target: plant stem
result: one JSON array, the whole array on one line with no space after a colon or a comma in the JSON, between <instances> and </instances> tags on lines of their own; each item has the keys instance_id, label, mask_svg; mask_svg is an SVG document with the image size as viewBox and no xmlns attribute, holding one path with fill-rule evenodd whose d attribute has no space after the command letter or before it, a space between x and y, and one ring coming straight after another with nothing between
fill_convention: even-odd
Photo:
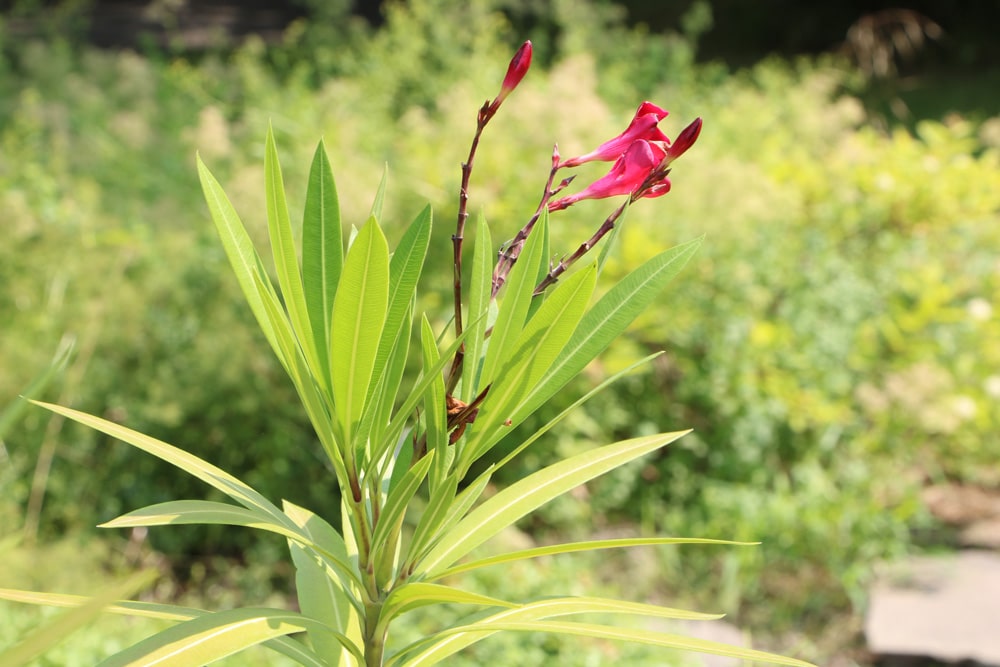
<instances>
[{"instance_id":1,"label":"plant stem","mask_svg":"<svg viewBox=\"0 0 1000 667\"><path fill-rule=\"evenodd\" d=\"M479 111L476 129L466 161L462 163L462 177L459 195L459 202L455 234L452 236L453 250L453 287L455 336L461 336L463 329L462 302L462 249L465 227L468 217L469 185L475 156L481 136L490 118L489 109L490 104L488 100ZM456 352L446 381L446 393L451 394L458 382L464 360L464 344Z\"/></svg>"},{"instance_id":2,"label":"plant stem","mask_svg":"<svg viewBox=\"0 0 1000 667\"><path fill-rule=\"evenodd\" d=\"M556 174L559 168L559 162L560 158L557 145L553 151L552 166L540 201L534 214L525 226L519 231L502 252L495 267L492 280L491 298L495 298L497 294L505 282L519 255L527 238L553 194L552 185ZM560 188L565 187L565 182Z\"/></svg>"},{"instance_id":3,"label":"plant stem","mask_svg":"<svg viewBox=\"0 0 1000 667\"><path fill-rule=\"evenodd\" d=\"M382 601L372 601L365 604L364 639L364 651L366 667L381 667L383 662L386 636L387 632L380 622L382 607Z\"/></svg>"},{"instance_id":4,"label":"plant stem","mask_svg":"<svg viewBox=\"0 0 1000 667\"><path fill-rule=\"evenodd\" d=\"M592 237L579 246L575 252L567 258L563 258L545 277L536 287L534 291L534 297L542 294L546 288L555 283L564 272L591 249L608 233L613 230L616 222L630 202L631 198L615 210L604 222Z\"/></svg>"}]
</instances>

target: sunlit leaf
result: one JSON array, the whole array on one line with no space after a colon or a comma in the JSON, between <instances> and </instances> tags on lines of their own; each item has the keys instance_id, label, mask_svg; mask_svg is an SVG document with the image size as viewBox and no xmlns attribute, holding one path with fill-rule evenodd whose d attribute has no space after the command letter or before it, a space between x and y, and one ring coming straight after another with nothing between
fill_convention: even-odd
<instances>
[{"instance_id":1,"label":"sunlit leaf","mask_svg":"<svg viewBox=\"0 0 1000 667\"><path fill-rule=\"evenodd\" d=\"M270 516L280 523L284 518L283 513L263 496L240 480L221 469L183 450L151 437L110 421L69 408L39 401L33 401L38 405L124 442L161 459L181 469L217 489L249 509L257 509Z\"/></svg>"},{"instance_id":2,"label":"sunlit leaf","mask_svg":"<svg viewBox=\"0 0 1000 667\"><path fill-rule=\"evenodd\" d=\"M244 295L260 327L279 360L285 363L284 357L277 343L271 323L265 312L262 300L263 296L253 280L256 274L264 284L270 285L269 279L258 254L241 220L221 186L198 156L197 167L202 186L211 216L216 226L225 251Z\"/></svg>"},{"instance_id":3,"label":"sunlit leaf","mask_svg":"<svg viewBox=\"0 0 1000 667\"><path fill-rule=\"evenodd\" d=\"M272 130L269 126L266 138L265 155L265 194L268 225L273 258L282 295L298 345L314 375L325 381L325 370L319 366L316 342L313 337L291 225L278 155Z\"/></svg>"},{"instance_id":4,"label":"sunlit leaf","mask_svg":"<svg viewBox=\"0 0 1000 667\"><path fill-rule=\"evenodd\" d=\"M545 632L646 644L671 649L711 654L740 659L794 667L815 667L811 663L770 653L669 633L588 623L557 621L533 620L528 622L504 621L484 621L442 631L438 635L478 633L492 634L499 631L532 632ZM399 664L409 667L434 664L455 651L433 653L429 651Z\"/></svg>"},{"instance_id":5,"label":"sunlit leaf","mask_svg":"<svg viewBox=\"0 0 1000 667\"><path fill-rule=\"evenodd\" d=\"M416 571L432 577L508 526L550 500L612 469L666 445L684 435L686 431L642 437L623 441L581 453L553 464L511 485L479 505L457 524L417 566Z\"/></svg>"},{"instance_id":6,"label":"sunlit leaf","mask_svg":"<svg viewBox=\"0 0 1000 667\"><path fill-rule=\"evenodd\" d=\"M159 576L155 571L144 571L131 576L123 581L111 585L99 595L84 601L78 606L44 623L14 645L0 652L0 663L6 667L17 667L25 665L59 643L73 632L90 622L120 598L129 596L145 587Z\"/></svg>"},{"instance_id":7,"label":"sunlit leaf","mask_svg":"<svg viewBox=\"0 0 1000 667\"><path fill-rule=\"evenodd\" d=\"M485 567L545 556L608 549L664 545L684 545L688 544L711 545L750 546L758 543L753 543L703 538L639 537L641 538L624 538L587 541L550 545L505 553L461 564L447 569L432 578L439 579Z\"/></svg>"},{"instance_id":8,"label":"sunlit leaf","mask_svg":"<svg viewBox=\"0 0 1000 667\"><path fill-rule=\"evenodd\" d=\"M522 396L510 417L515 423L533 412L574 377L612 342L652 301L662 289L683 267L700 245L701 238L670 249L654 257L624 278L603 296L582 318L574 334L540 381Z\"/></svg>"},{"instance_id":9,"label":"sunlit leaf","mask_svg":"<svg viewBox=\"0 0 1000 667\"><path fill-rule=\"evenodd\" d=\"M351 584L350 578L345 577L318 553L289 538L288 544L296 571L296 596L300 611L306 616L326 623L339 632L349 637L355 634L360 635L360 630L354 627L363 608L349 591ZM325 520L307 510L285 500L283 506L286 514L317 543L329 552L342 558L345 563L349 561L343 538ZM336 665L347 659L342 653L347 651L337 639L324 632L310 632L310 642L320 654L328 657L340 656L339 662L333 659L332 664Z\"/></svg>"},{"instance_id":10,"label":"sunlit leaf","mask_svg":"<svg viewBox=\"0 0 1000 667\"><path fill-rule=\"evenodd\" d=\"M244 608L211 613L183 622L149 637L101 662L98 667L149 667L168 664L172 667L199 667L272 639L304 631L325 632L337 638L363 663L363 659L359 648L342 635L321 623L297 613L276 609Z\"/></svg>"},{"instance_id":11,"label":"sunlit leaf","mask_svg":"<svg viewBox=\"0 0 1000 667\"><path fill-rule=\"evenodd\" d=\"M491 432L514 425L510 419L517 403L548 371L556 357L560 355L574 331L588 304L596 284L596 267L589 266L573 274L553 291L522 330L511 348L509 356L501 365L499 374L492 385L473 428L474 435L463 452L460 470L464 473L472 463L488 451L488 445L497 438L490 438Z\"/></svg>"},{"instance_id":12,"label":"sunlit leaf","mask_svg":"<svg viewBox=\"0 0 1000 667\"><path fill-rule=\"evenodd\" d=\"M369 221L360 231L347 255L335 301L331 335L331 372L336 411L343 430L347 448L351 446L354 427L361 416L372 375L373 365L385 319L388 296L389 262L387 243L377 223Z\"/></svg>"},{"instance_id":13,"label":"sunlit leaf","mask_svg":"<svg viewBox=\"0 0 1000 667\"><path fill-rule=\"evenodd\" d=\"M532 299L538 266L545 260L543 253L545 242L545 216L535 226L529 235L524 247L507 280L483 365L480 384L484 386L494 380L503 362L507 361L525 323Z\"/></svg>"},{"instance_id":14,"label":"sunlit leaf","mask_svg":"<svg viewBox=\"0 0 1000 667\"><path fill-rule=\"evenodd\" d=\"M395 587L385 601L383 612L386 618L392 619L414 609L425 606L445 603L474 605L492 607L517 607L517 604L496 598L461 590L453 587L430 583L418 582L408 582Z\"/></svg>"},{"instance_id":15,"label":"sunlit leaf","mask_svg":"<svg viewBox=\"0 0 1000 667\"><path fill-rule=\"evenodd\" d=\"M168 604L126 600L119 600L104 607L101 611L121 615L171 621L185 621L208 614L205 610ZM60 607L81 607L94 599L84 596L0 589L0 599L31 604ZM329 663L300 642L287 637L280 637L266 641L263 645L268 648L294 659L298 664L308 667L329 667Z\"/></svg>"},{"instance_id":16,"label":"sunlit leaf","mask_svg":"<svg viewBox=\"0 0 1000 667\"><path fill-rule=\"evenodd\" d=\"M468 323L467 327L468 335L463 365L461 398L464 402L470 403L480 390L478 381L482 351L485 340L485 334L488 324L486 315L489 307L492 287L492 266L493 258L491 237L489 228L484 217L480 214L477 219L477 228L469 289Z\"/></svg>"},{"instance_id":17,"label":"sunlit leaf","mask_svg":"<svg viewBox=\"0 0 1000 667\"><path fill-rule=\"evenodd\" d=\"M320 141L315 151L310 171L303 215L302 264L303 285L313 337L316 343L319 364L323 372L321 376L329 382L329 364L328 353L334 300L343 264L343 237L338 197L333 176L324 143Z\"/></svg>"}]
</instances>

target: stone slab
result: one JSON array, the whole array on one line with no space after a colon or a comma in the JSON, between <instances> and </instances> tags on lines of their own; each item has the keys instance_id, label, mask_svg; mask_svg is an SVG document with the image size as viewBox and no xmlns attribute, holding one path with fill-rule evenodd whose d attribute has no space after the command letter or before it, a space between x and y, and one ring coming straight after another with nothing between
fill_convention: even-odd
<instances>
[{"instance_id":1,"label":"stone slab","mask_svg":"<svg viewBox=\"0 0 1000 667\"><path fill-rule=\"evenodd\" d=\"M901 657L927 657L946 662L974 661L979 664L1000 667L1000 554L985 551L965 550L949 556L914 558L881 574L871 593L865 628L869 648L875 655Z\"/></svg>"}]
</instances>

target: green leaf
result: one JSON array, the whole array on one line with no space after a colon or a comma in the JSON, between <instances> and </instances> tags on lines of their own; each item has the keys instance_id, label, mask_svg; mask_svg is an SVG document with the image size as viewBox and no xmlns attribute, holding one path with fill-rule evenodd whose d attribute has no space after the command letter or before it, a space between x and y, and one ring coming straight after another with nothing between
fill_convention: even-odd
<instances>
[{"instance_id":1,"label":"green leaf","mask_svg":"<svg viewBox=\"0 0 1000 667\"><path fill-rule=\"evenodd\" d=\"M533 431L531 435L520 442L512 449L498 462L493 465L497 469L501 468L568 416L580 406L622 377L655 358L663 354L663 352L656 352L633 363L612 375L607 377L585 394L576 400L548 422ZM490 472L486 471L484 475Z\"/></svg>"},{"instance_id":2,"label":"green leaf","mask_svg":"<svg viewBox=\"0 0 1000 667\"><path fill-rule=\"evenodd\" d=\"M172 621L182 621L207 612L193 608L155 603L119 600L112 602L102 608L102 612ZM20 603L58 607L79 607L95 599L87 596L18 590L0 588L0 599Z\"/></svg>"},{"instance_id":3,"label":"green leaf","mask_svg":"<svg viewBox=\"0 0 1000 667\"><path fill-rule=\"evenodd\" d=\"M568 343L537 384L522 397L509 417L516 423L533 412L574 377L612 342L653 300L662 289L683 267L700 245L701 238L670 249L656 256L628 275L612 288L584 315Z\"/></svg>"},{"instance_id":4,"label":"green leaf","mask_svg":"<svg viewBox=\"0 0 1000 667\"><path fill-rule=\"evenodd\" d=\"M465 402L470 404L480 390L478 381L482 351L485 341L485 334L487 327L487 314L491 298L492 263L493 259L491 234L485 219L480 213L477 220L477 228L469 289L469 328L463 366L461 398Z\"/></svg>"},{"instance_id":5,"label":"green leaf","mask_svg":"<svg viewBox=\"0 0 1000 667\"><path fill-rule=\"evenodd\" d=\"M429 451L425 457L411 466L403 476L400 482L388 496L372 538L371 553L377 554L386 549L387 538L395 532L395 527L400 524L411 500L425 478L434 458L434 451Z\"/></svg>"},{"instance_id":6,"label":"green leaf","mask_svg":"<svg viewBox=\"0 0 1000 667\"><path fill-rule=\"evenodd\" d=\"M142 667L168 664L172 667L199 667L272 639L304 631L325 632L335 637L363 664L363 657L359 648L350 640L321 623L297 613L277 609L243 608L206 614L162 631L101 662L98 667Z\"/></svg>"},{"instance_id":7,"label":"green leaf","mask_svg":"<svg viewBox=\"0 0 1000 667\"><path fill-rule=\"evenodd\" d=\"M437 635L458 635L479 632L492 634L499 631L545 632L646 644L672 649L697 652L795 667L815 667L811 663L766 652L668 633L587 623L535 620L525 622L509 621L491 621L487 620L442 631ZM448 650L434 653L426 652L402 663L406 667L434 664L455 651Z\"/></svg>"},{"instance_id":8,"label":"green leaf","mask_svg":"<svg viewBox=\"0 0 1000 667\"><path fill-rule=\"evenodd\" d=\"M309 317L323 379L329 384L329 344L334 300L343 264L343 238L338 196L324 144L321 140L316 149L310 170L303 217L302 258L303 285Z\"/></svg>"},{"instance_id":9,"label":"green leaf","mask_svg":"<svg viewBox=\"0 0 1000 667\"><path fill-rule=\"evenodd\" d=\"M413 532L404 563L404 569L413 572L426 551L440 539L439 529L446 521L456 495L458 483L458 476L453 473L443 480L430 495L428 502Z\"/></svg>"},{"instance_id":10,"label":"green leaf","mask_svg":"<svg viewBox=\"0 0 1000 667\"><path fill-rule=\"evenodd\" d=\"M343 455L337 443L338 436L344 442L344 435L338 432L339 424L332 423L327 400L328 393L321 395L319 385L313 381L313 371L308 368L301 350L295 343L293 334L280 310L280 306L269 299L265 299L264 304L267 314L276 325L275 331L278 344L287 360L286 370L325 450L342 485L346 486L348 478Z\"/></svg>"},{"instance_id":11,"label":"green leaf","mask_svg":"<svg viewBox=\"0 0 1000 667\"><path fill-rule=\"evenodd\" d=\"M221 186L198 156L197 166L203 190L211 215L216 226L225 251L245 297L260 327L279 360L285 361L276 340L272 325L265 312L263 301L264 296L258 289L254 281L255 274L273 291L268 276L248 234L239 217Z\"/></svg>"},{"instance_id":12,"label":"green leaf","mask_svg":"<svg viewBox=\"0 0 1000 667\"><path fill-rule=\"evenodd\" d=\"M360 580L343 556L344 549L339 547L331 551L316 543L283 513L283 521L275 521L264 512L212 501L190 500L180 500L160 503L135 510L103 524L102 528L120 528L140 526L183 525L201 524L208 525L228 525L245 527L272 532L293 540L305 547L314 549L328 561L332 568L348 581L360 585Z\"/></svg>"},{"instance_id":13,"label":"green leaf","mask_svg":"<svg viewBox=\"0 0 1000 667\"><path fill-rule=\"evenodd\" d=\"M396 618L409 611L425 606L444 603L477 605L491 607L516 607L520 606L515 603L438 584L419 582L407 582L394 588L387 598L382 613L384 619L391 620Z\"/></svg>"},{"instance_id":14,"label":"green leaf","mask_svg":"<svg viewBox=\"0 0 1000 667\"><path fill-rule=\"evenodd\" d=\"M535 226L529 235L524 248L513 268L504 289L504 295L489 343L483 366L480 383L483 386L493 382L502 364L510 358L510 354L524 326L532 299L537 271L544 258L543 251L546 232L545 227L545 215Z\"/></svg>"},{"instance_id":15,"label":"green leaf","mask_svg":"<svg viewBox=\"0 0 1000 667\"><path fill-rule=\"evenodd\" d=\"M382 176L374 198L370 213L370 217L381 220L388 178L388 162L384 167Z\"/></svg>"},{"instance_id":16,"label":"green leaf","mask_svg":"<svg viewBox=\"0 0 1000 667\"><path fill-rule=\"evenodd\" d=\"M425 434L427 452L434 451L438 454L429 481L432 492L447 474L449 465L447 421L447 412L444 377L438 372L424 395L424 414ZM421 322L421 342L424 368L432 368L440 360L433 332L427 318L423 316Z\"/></svg>"},{"instance_id":17,"label":"green leaf","mask_svg":"<svg viewBox=\"0 0 1000 667\"><path fill-rule=\"evenodd\" d=\"M119 600L102 608L103 612L129 616L151 618L170 621L184 621L211 613L201 609L165 604L126 600ZM0 598L16 602L61 607L81 607L94 599L83 596L0 589ZM264 646L291 658L298 663L307 667L329 667L329 663L322 659L302 643L288 637L282 637L266 641Z\"/></svg>"},{"instance_id":18,"label":"green leaf","mask_svg":"<svg viewBox=\"0 0 1000 667\"><path fill-rule=\"evenodd\" d=\"M587 541L552 545L505 553L461 564L447 569L434 576L433 579L439 579L490 566L509 563L515 561L554 555L588 551L646 546L692 544L750 546L760 543L754 543L702 538L681 538L654 537L650 538L625 538Z\"/></svg>"},{"instance_id":19,"label":"green leaf","mask_svg":"<svg viewBox=\"0 0 1000 667\"><path fill-rule=\"evenodd\" d=\"M64 371L72 354L75 342L74 338L70 336L64 336L51 363L43 372L33 379L25 389L0 412L0 451L2 451L2 443L4 436L30 406L26 399L34 398L45 390L52 381Z\"/></svg>"},{"instance_id":20,"label":"green leaf","mask_svg":"<svg viewBox=\"0 0 1000 667\"><path fill-rule=\"evenodd\" d=\"M60 642L70 634L100 615L106 608L122 597L127 597L147 586L159 576L156 571L144 571L112 585L99 595L89 599L84 599L79 606L47 622L33 631L16 644L0 652L0 664L10 667L17 667L27 664Z\"/></svg>"},{"instance_id":21,"label":"green leaf","mask_svg":"<svg viewBox=\"0 0 1000 667\"><path fill-rule=\"evenodd\" d=\"M689 431L682 431L642 437L623 441L581 453L556 463L530 475L496 494L474 509L447 534L416 568L416 572L433 577L478 546L524 516L550 500L606 472L674 441Z\"/></svg>"},{"instance_id":22,"label":"green leaf","mask_svg":"<svg viewBox=\"0 0 1000 667\"><path fill-rule=\"evenodd\" d=\"M266 530L284 535L298 535L296 531L276 522L267 514L256 510L220 502L196 500L178 500L154 504L125 514L97 526L104 528L122 528L142 526L183 525L201 524L208 525L227 525L247 527Z\"/></svg>"},{"instance_id":23,"label":"green leaf","mask_svg":"<svg viewBox=\"0 0 1000 667\"><path fill-rule=\"evenodd\" d=\"M386 472L392 458L384 454L393 450L398 441L385 437L391 423L392 410L396 402L396 395L400 389L410 349L410 335L400 335L385 367L379 382L386 387L377 392L378 406L366 414L366 419L371 419L373 428L363 424L363 432L367 429L374 444L373 450L382 453L371 461L376 465L381 459L382 471L378 476L383 480L388 473ZM405 315L405 331L409 332L412 327L413 304ZM412 448L401 445L403 449L409 449L412 453Z\"/></svg>"},{"instance_id":24,"label":"green leaf","mask_svg":"<svg viewBox=\"0 0 1000 667\"><path fill-rule=\"evenodd\" d=\"M432 227L432 214L430 206L426 206L410 225L397 245L390 261L389 274L389 296L385 322L373 369L373 376L378 379L382 376L386 364L392 350L396 348L398 337L408 335L410 321L406 316L411 307L428 249ZM396 387L387 384L387 389L391 389L394 395Z\"/></svg>"},{"instance_id":25,"label":"green leaf","mask_svg":"<svg viewBox=\"0 0 1000 667\"><path fill-rule=\"evenodd\" d=\"M283 513L263 496L240 480L219 468L183 450L151 437L110 421L65 407L38 401L32 401L37 405L113 437L172 464L213 487L250 509L257 509L281 524L285 519Z\"/></svg>"},{"instance_id":26,"label":"green leaf","mask_svg":"<svg viewBox=\"0 0 1000 667\"><path fill-rule=\"evenodd\" d=\"M309 367L313 370L313 375L322 381L326 379L325 370L319 366L317 347L322 341L314 341L300 272L286 199L279 160L272 130L269 126L266 139L265 160L265 183L267 216L270 242L278 279L285 305L297 340Z\"/></svg>"},{"instance_id":27,"label":"green leaf","mask_svg":"<svg viewBox=\"0 0 1000 667\"><path fill-rule=\"evenodd\" d=\"M395 446L408 423L418 403L423 400L424 392L428 391L430 386L442 372L445 365L449 363L456 351L464 341L467 334L467 330L460 336L447 348L433 367L423 369L417 381L408 394L402 405L396 411L372 455L373 461L379 460Z\"/></svg>"},{"instance_id":28,"label":"green leaf","mask_svg":"<svg viewBox=\"0 0 1000 667\"><path fill-rule=\"evenodd\" d=\"M464 474L475 460L486 453L490 445L498 439L498 429L504 434L515 422L504 422L512 418L514 407L548 371L556 357L560 355L575 329L589 302L596 284L596 266L589 266L573 274L552 292L521 332L481 408L479 416L473 426L468 445L462 452L462 464L458 467Z\"/></svg>"},{"instance_id":29,"label":"green leaf","mask_svg":"<svg viewBox=\"0 0 1000 667\"><path fill-rule=\"evenodd\" d=\"M335 301L331 335L331 371L336 412L340 421L348 451L350 451L355 425L361 417L369 384L372 379L373 365L385 319L388 296L389 262L387 243L377 223L371 219L360 231L347 255Z\"/></svg>"},{"instance_id":30,"label":"green leaf","mask_svg":"<svg viewBox=\"0 0 1000 667\"><path fill-rule=\"evenodd\" d=\"M326 562L322 555L289 538L288 544L296 571L296 590L299 609L306 616L323 622L348 637L360 642L360 630L356 608L360 611L364 606L350 593L351 581ZM285 500L283 506L285 512L312 540L347 563L349 559L343 539L332 526L317 515ZM319 654L330 657L333 665L343 664L345 649L337 639L324 632L310 634L310 641ZM333 660L333 656L340 656L339 660Z\"/></svg>"}]
</instances>

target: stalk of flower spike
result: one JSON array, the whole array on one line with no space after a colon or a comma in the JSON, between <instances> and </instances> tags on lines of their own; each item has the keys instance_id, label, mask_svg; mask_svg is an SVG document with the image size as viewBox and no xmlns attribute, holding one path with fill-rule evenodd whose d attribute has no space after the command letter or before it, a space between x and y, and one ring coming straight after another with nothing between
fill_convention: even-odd
<instances>
[{"instance_id":1,"label":"stalk of flower spike","mask_svg":"<svg viewBox=\"0 0 1000 667\"><path fill-rule=\"evenodd\" d=\"M494 299L504 284L525 243L527 238L541 214L546 207L552 196L563 190L576 176L571 176L563 180L555 190L551 186L560 167L560 157L557 144L553 149L552 160L552 166L540 201L533 215L526 224L505 247L501 252L494 270L492 281L491 295Z\"/></svg>"},{"instance_id":2,"label":"stalk of flower spike","mask_svg":"<svg viewBox=\"0 0 1000 667\"><path fill-rule=\"evenodd\" d=\"M496 113L504 99L513 91L523 78L530 66L532 54L532 44L527 40L518 50L510 62L500 92L492 102L488 101L480 108L477 118L477 126L466 161L462 163L462 176L460 188L456 230L452 237L453 249L453 288L455 335L460 336L463 331L461 273L462 275L462 248L465 227L468 217L468 191L475 156L482 133L488 123ZM464 361L464 345L457 352L450 368L446 384L446 391L449 396L457 384Z\"/></svg>"},{"instance_id":3,"label":"stalk of flower spike","mask_svg":"<svg viewBox=\"0 0 1000 667\"><path fill-rule=\"evenodd\" d=\"M632 200L631 198L619 206L602 224L590 239L581 244L573 254L560 260L539 283L533 292L534 296L539 296L550 286L557 282L558 278L576 262L588 252L606 235L613 230L616 223Z\"/></svg>"}]
</instances>

